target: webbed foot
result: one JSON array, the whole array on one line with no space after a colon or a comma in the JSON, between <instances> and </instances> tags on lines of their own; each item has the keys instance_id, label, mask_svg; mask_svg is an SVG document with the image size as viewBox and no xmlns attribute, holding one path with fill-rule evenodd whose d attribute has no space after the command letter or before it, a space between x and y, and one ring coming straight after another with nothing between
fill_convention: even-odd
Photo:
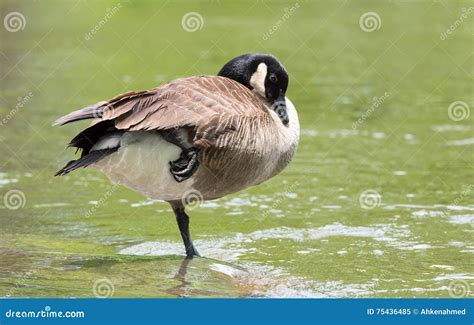
<instances>
[{"instance_id":1,"label":"webbed foot","mask_svg":"<svg viewBox=\"0 0 474 325\"><path fill-rule=\"evenodd\" d=\"M191 148L182 151L180 156L177 160L169 162L170 166L170 171L174 179L178 182L182 182L190 178L196 171L199 166L198 156L198 152L196 148Z\"/></svg>"}]
</instances>

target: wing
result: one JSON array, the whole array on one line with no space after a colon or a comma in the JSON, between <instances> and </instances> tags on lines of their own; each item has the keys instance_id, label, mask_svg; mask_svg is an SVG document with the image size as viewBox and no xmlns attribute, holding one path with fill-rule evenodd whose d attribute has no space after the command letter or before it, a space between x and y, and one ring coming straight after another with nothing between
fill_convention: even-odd
<instances>
[{"instance_id":1,"label":"wing","mask_svg":"<svg viewBox=\"0 0 474 325\"><path fill-rule=\"evenodd\" d=\"M205 149L215 148L233 138L238 138L237 130L243 119L257 119L269 114L266 104L251 91L242 85L230 79L216 76L204 76L179 79L154 89L136 92L127 92L108 101L100 102L69 114L56 120L52 125L63 125L73 122L92 118L92 125L81 132L69 142L69 146L82 150L81 158L71 161L56 174L61 176L81 167L86 167L92 163L118 150L120 137L123 132L168 130L172 129L187 128L192 130L193 140L193 146ZM101 150L91 149L102 140Z\"/></svg>"},{"instance_id":2,"label":"wing","mask_svg":"<svg viewBox=\"0 0 474 325\"><path fill-rule=\"evenodd\" d=\"M126 131L136 131L163 130L186 127L194 129L195 133L194 141L196 145L208 146L221 135L236 128L236 124L243 118L252 118L268 114L266 104L251 91L239 83L227 78L215 76L204 76L179 79L157 88L146 91L130 92L118 96L108 101L100 102L96 104L71 113L55 121L53 125L62 125L85 119L93 119L93 125L106 121L112 121L115 129ZM87 129L82 132L91 131Z\"/></svg>"}]
</instances>

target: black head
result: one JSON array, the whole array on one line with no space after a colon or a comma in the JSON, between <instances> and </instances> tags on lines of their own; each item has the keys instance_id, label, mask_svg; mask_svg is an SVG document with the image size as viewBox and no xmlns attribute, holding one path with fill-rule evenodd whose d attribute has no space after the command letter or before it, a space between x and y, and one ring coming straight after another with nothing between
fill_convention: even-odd
<instances>
[{"instance_id":1,"label":"black head","mask_svg":"<svg viewBox=\"0 0 474 325\"><path fill-rule=\"evenodd\" d=\"M278 114L284 125L288 124L289 120L286 108L285 94L288 87L288 75L282 64L273 56L269 54L246 54L235 58L225 64L218 74L220 76L226 77L237 81L267 100L274 111Z\"/></svg>"}]
</instances>

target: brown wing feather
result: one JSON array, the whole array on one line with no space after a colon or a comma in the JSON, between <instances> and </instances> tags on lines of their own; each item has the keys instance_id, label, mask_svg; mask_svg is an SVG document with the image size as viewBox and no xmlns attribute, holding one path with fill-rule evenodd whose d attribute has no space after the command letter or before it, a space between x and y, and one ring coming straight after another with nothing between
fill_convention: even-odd
<instances>
[{"instance_id":1,"label":"brown wing feather","mask_svg":"<svg viewBox=\"0 0 474 325\"><path fill-rule=\"evenodd\" d=\"M103 119L116 119L116 128L134 131L157 129L166 129L190 126L200 127L208 124L209 120L218 116L224 119L234 115L246 115L251 116L266 112L264 104L258 105L261 101L249 90L235 81L221 77L193 77L175 81L156 89L156 93L153 97L159 98L151 105L139 97L135 111L122 115L123 110L112 109L104 113Z\"/></svg>"},{"instance_id":2,"label":"brown wing feather","mask_svg":"<svg viewBox=\"0 0 474 325\"><path fill-rule=\"evenodd\" d=\"M105 102L101 102L69 114L57 120L54 124L61 125L84 119L95 119L93 123L113 119L116 129L130 131L161 130L184 127L191 127L197 132L194 141L196 145L206 147L211 145L219 136L235 129L238 118L262 115L268 115L266 104L251 91L239 83L227 78L215 76L204 76L179 79L157 88L146 91L125 93Z\"/></svg>"},{"instance_id":3,"label":"brown wing feather","mask_svg":"<svg viewBox=\"0 0 474 325\"><path fill-rule=\"evenodd\" d=\"M53 122L53 125L64 125L73 122L86 119L102 119L104 113L111 109L120 108L115 114L120 114L120 112L127 112L130 107L130 103L132 103L137 99L142 98L146 98L150 97L154 95L156 91L152 90L148 91L129 92L119 95L108 101L102 101L79 110L70 113L60 118Z\"/></svg>"}]
</instances>

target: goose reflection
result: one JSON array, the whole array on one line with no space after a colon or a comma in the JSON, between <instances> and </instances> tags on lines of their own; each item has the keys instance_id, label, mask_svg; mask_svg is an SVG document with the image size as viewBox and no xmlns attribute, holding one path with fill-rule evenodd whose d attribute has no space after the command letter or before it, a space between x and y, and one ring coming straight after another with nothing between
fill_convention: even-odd
<instances>
[{"instance_id":1,"label":"goose reflection","mask_svg":"<svg viewBox=\"0 0 474 325\"><path fill-rule=\"evenodd\" d=\"M178 296L178 297L185 298L189 296L187 293L187 288L193 283L191 282L186 280L186 276L188 272L188 269L189 265L193 262L192 258L185 257L182 261L178 270L174 276L172 278L180 282L179 284L173 287L166 290L167 293Z\"/></svg>"}]
</instances>

